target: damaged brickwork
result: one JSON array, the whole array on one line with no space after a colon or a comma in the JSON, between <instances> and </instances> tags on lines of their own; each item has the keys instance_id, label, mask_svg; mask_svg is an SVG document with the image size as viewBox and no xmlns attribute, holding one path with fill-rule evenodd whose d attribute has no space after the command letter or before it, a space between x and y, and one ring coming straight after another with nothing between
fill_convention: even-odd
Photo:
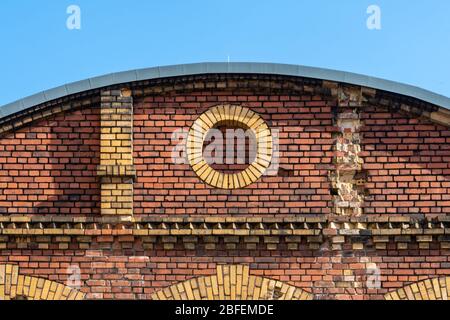
<instances>
[{"instance_id":1,"label":"damaged brickwork","mask_svg":"<svg viewBox=\"0 0 450 320\"><path fill-rule=\"evenodd\" d=\"M365 176L362 167L364 161L362 157L361 138L360 129L362 125L360 114L365 96L370 91L359 87L355 87L340 85L333 83L325 83L331 90L336 102L335 115L335 124L337 128L335 135L335 153L334 162L335 168L330 174L330 178L332 185L334 195L334 215L342 216L360 217L363 213L363 206L365 194Z\"/></svg>"}]
</instances>

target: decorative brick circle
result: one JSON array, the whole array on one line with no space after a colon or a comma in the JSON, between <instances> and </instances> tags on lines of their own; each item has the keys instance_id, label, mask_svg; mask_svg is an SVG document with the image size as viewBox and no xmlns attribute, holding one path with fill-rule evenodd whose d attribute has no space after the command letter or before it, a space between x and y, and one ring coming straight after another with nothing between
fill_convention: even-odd
<instances>
[{"instance_id":1,"label":"decorative brick circle","mask_svg":"<svg viewBox=\"0 0 450 320\"><path fill-rule=\"evenodd\" d=\"M220 105L211 108L200 116L194 123L190 129L187 141L187 157L192 168L199 178L206 183L211 186L222 189L237 189L246 187L257 181L264 173L270 165L272 158L272 137L271 132L267 124L258 114L247 108L235 105ZM203 156L203 146L209 130L221 125L238 127L252 130L255 135L257 145L255 160L244 170L238 173L228 174L220 172L212 168L206 161Z\"/></svg>"}]
</instances>

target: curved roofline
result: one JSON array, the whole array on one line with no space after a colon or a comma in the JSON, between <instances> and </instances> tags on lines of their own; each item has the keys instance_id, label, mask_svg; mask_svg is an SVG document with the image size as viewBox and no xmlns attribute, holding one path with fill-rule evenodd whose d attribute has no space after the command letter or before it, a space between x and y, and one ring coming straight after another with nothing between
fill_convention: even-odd
<instances>
[{"instance_id":1,"label":"curved roofline","mask_svg":"<svg viewBox=\"0 0 450 320\"><path fill-rule=\"evenodd\" d=\"M35 94L0 107L0 119L34 106L70 95L109 86L125 83L171 77L207 74L260 74L292 76L325 80L361 86L390 92L418 99L450 110L450 98L415 86L354 73L298 65L265 63L253 63L235 62L231 63L213 62L211 63L196 63L156 67L113 73L67 84Z\"/></svg>"}]
</instances>

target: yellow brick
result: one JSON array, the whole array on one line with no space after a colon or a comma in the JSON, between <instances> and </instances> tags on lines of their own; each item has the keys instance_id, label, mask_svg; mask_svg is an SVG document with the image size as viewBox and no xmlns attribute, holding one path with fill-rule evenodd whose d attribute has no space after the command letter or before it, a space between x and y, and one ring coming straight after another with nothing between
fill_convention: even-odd
<instances>
[{"instance_id":1,"label":"yellow brick","mask_svg":"<svg viewBox=\"0 0 450 320\"><path fill-rule=\"evenodd\" d=\"M76 290L72 290L69 295L68 300L78 300L76 299L77 297L77 292Z\"/></svg>"},{"instance_id":2,"label":"yellow brick","mask_svg":"<svg viewBox=\"0 0 450 320\"><path fill-rule=\"evenodd\" d=\"M116 138L117 135L115 134L101 134L101 140L115 140ZM119 140L120 138L117 137Z\"/></svg>"},{"instance_id":3,"label":"yellow brick","mask_svg":"<svg viewBox=\"0 0 450 320\"><path fill-rule=\"evenodd\" d=\"M115 151L115 152L122 153L131 153L131 148L129 147L117 147ZM125 160L129 155L123 154L122 156L122 160L125 156Z\"/></svg>"},{"instance_id":4,"label":"yellow brick","mask_svg":"<svg viewBox=\"0 0 450 320\"><path fill-rule=\"evenodd\" d=\"M117 149L119 148L113 147L102 147L101 150L102 153L113 153L117 152ZM102 156L110 157L108 156L110 155L106 155L102 154Z\"/></svg>"},{"instance_id":5,"label":"yellow brick","mask_svg":"<svg viewBox=\"0 0 450 320\"><path fill-rule=\"evenodd\" d=\"M116 209L102 209L101 212L104 215L113 215L117 214Z\"/></svg>"},{"instance_id":6,"label":"yellow brick","mask_svg":"<svg viewBox=\"0 0 450 320\"><path fill-rule=\"evenodd\" d=\"M133 212L132 209L118 209L117 212L117 214L122 215L132 215Z\"/></svg>"},{"instance_id":7,"label":"yellow brick","mask_svg":"<svg viewBox=\"0 0 450 320\"><path fill-rule=\"evenodd\" d=\"M109 201L105 202L102 202L106 200L102 198L101 209L110 209L111 207L111 203Z\"/></svg>"},{"instance_id":8,"label":"yellow brick","mask_svg":"<svg viewBox=\"0 0 450 320\"><path fill-rule=\"evenodd\" d=\"M6 266L4 265L0 265L0 285L4 285L5 283L5 282L6 276L5 278L6 272Z\"/></svg>"},{"instance_id":9,"label":"yellow brick","mask_svg":"<svg viewBox=\"0 0 450 320\"><path fill-rule=\"evenodd\" d=\"M17 295L23 295L24 293L24 277L23 275L19 275L18 277L17 288Z\"/></svg>"},{"instance_id":10,"label":"yellow brick","mask_svg":"<svg viewBox=\"0 0 450 320\"><path fill-rule=\"evenodd\" d=\"M66 286L65 286L61 297L63 298L61 299L68 300L71 290L71 288Z\"/></svg>"}]
</instances>

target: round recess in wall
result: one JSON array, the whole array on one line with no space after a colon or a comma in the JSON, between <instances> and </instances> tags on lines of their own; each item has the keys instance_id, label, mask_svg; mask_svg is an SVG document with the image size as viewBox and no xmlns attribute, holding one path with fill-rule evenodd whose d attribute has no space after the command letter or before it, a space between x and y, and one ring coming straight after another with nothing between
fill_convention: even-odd
<instances>
[{"instance_id":1,"label":"round recess in wall","mask_svg":"<svg viewBox=\"0 0 450 320\"><path fill-rule=\"evenodd\" d=\"M214 187L222 189L237 189L246 187L255 182L261 177L270 166L272 159L272 136L271 131L266 123L258 114L247 108L237 105L220 105L211 108L200 116L194 123L190 129L187 141L187 157L190 165L198 177L207 184ZM221 126L228 127L238 127L251 132L254 138L255 146L254 145L255 155L253 160L244 170L234 173L225 173L214 169L204 156L203 152L205 140L210 130Z\"/></svg>"}]
</instances>

